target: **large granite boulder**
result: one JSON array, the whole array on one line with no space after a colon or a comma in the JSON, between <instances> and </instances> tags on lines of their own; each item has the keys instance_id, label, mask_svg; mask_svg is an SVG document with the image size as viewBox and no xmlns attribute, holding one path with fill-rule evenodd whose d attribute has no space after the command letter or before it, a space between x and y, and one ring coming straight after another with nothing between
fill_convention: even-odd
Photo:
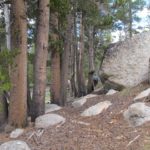
<instances>
[{"instance_id":1,"label":"large granite boulder","mask_svg":"<svg viewBox=\"0 0 150 150\"><path fill-rule=\"evenodd\" d=\"M107 51L104 59L102 65L100 73L101 73L101 79L104 84L106 84L107 88L111 88L116 89L126 87L131 87L135 86L144 81L148 79L149 57L150 58L150 32L145 32L134 36L132 39L128 39L122 42L115 44L110 48Z\"/></svg>"}]
</instances>

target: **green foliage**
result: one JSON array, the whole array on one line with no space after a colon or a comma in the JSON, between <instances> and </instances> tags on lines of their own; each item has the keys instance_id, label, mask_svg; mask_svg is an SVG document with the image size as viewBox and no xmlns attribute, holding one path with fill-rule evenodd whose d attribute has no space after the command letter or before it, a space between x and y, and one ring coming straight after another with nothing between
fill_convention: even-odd
<instances>
[{"instance_id":1,"label":"green foliage","mask_svg":"<svg viewBox=\"0 0 150 150\"><path fill-rule=\"evenodd\" d=\"M104 31L106 30L102 31L100 35L101 36L96 36L94 41L94 45L99 45L95 47L95 65L98 70L99 70L99 69L104 58L104 56L106 52L106 51L108 48L111 42L111 34L109 30Z\"/></svg>"},{"instance_id":2,"label":"green foliage","mask_svg":"<svg viewBox=\"0 0 150 150\"><path fill-rule=\"evenodd\" d=\"M5 36L6 32L5 31L4 22L3 18L0 18L0 48L1 50L4 46L5 48Z\"/></svg>"},{"instance_id":3,"label":"green foliage","mask_svg":"<svg viewBox=\"0 0 150 150\"><path fill-rule=\"evenodd\" d=\"M100 18L98 7L95 2L94 2L90 0L80 0L76 1L77 8L76 8L78 12L82 12L83 16L83 20L86 25L94 25L98 24L100 19L99 16Z\"/></svg>"},{"instance_id":4,"label":"green foliage","mask_svg":"<svg viewBox=\"0 0 150 150\"><path fill-rule=\"evenodd\" d=\"M97 27L99 27L101 29L106 29L106 30L111 28L113 24L113 17L112 16L108 14L108 15L100 17L99 24L98 22Z\"/></svg>"},{"instance_id":5,"label":"green foliage","mask_svg":"<svg viewBox=\"0 0 150 150\"><path fill-rule=\"evenodd\" d=\"M135 13L139 10L143 9L144 5L146 4L144 0L137 0L133 1L131 0L131 8L129 6L130 1L128 0L115 0L113 6L115 7L111 8L111 11L114 17L114 20L120 20L124 23L126 23L124 24L128 23L130 18L128 17L130 17L129 14L129 9L133 9L132 10L132 16L134 20L134 17L137 17Z\"/></svg>"},{"instance_id":6,"label":"green foliage","mask_svg":"<svg viewBox=\"0 0 150 150\"><path fill-rule=\"evenodd\" d=\"M28 63L28 77L29 85L32 85L33 83L33 64L29 62Z\"/></svg>"},{"instance_id":7,"label":"green foliage","mask_svg":"<svg viewBox=\"0 0 150 150\"><path fill-rule=\"evenodd\" d=\"M70 9L70 5L69 0L51 0L50 3L50 8L51 12L56 12L54 11L58 12L59 16L59 20L62 21L66 18L66 16L68 13Z\"/></svg>"},{"instance_id":8,"label":"green foliage","mask_svg":"<svg viewBox=\"0 0 150 150\"><path fill-rule=\"evenodd\" d=\"M0 52L0 91L2 91L6 90L6 91L10 89L11 87L10 78L9 74L10 75L9 71L10 67L15 67L11 64L13 64L14 59L18 53L18 50L16 50L10 51L6 49L1 51Z\"/></svg>"},{"instance_id":9,"label":"green foliage","mask_svg":"<svg viewBox=\"0 0 150 150\"><path fill-rule=\"evenodd\" d=\"M27 8L27 14L28 18L32 19L30 18L35 19L36 19L36 14L38 13L38 9L37 0L27 0L27 5L28 3Z\"/></svg>"},{"instance_id":10,"label":"green foliage","mask_svg":"<svg viewBox=\"0 0 150 150\"><path fill-rule=\"evenodd\" d=\"M32 47L31 47L29 52L28 53L28 64L27 68L28 66L27 73L27 74L29 85L32 85L33 83L33 68L35 53L34 54L35 50L35 46L33 43Z\"/></svg>"},{"instance_id":11,"label":"green foliage","mask_svg":"<svg viewBox=\"0 0 150 150\"><path fill-rule=\"evenodd\" d=\"M49 66L47 68L47 83L50 84L51 80L51 70Z\"/></svg>"},{"instance_id":12,"label":"green foliage","mask_svg":"<svg viewBox=\"0 0 150 150\"><path fill-rule=\"evenodd\" d=\"M78 0L77 3L77 11L84 13L82 14L89 17L94 17L99 15L98 9L96 3L92 2L94 1L88 0Z\"/></svg>"},{"instance_id":13,"label":"green foliage","mask_svg":"<svg viewBox=\"0 0 150 150\"><path fill-rule=\"evenodd\" d=\"M4 112L4 106L1 102L0 105L0 113Z\"/></svg>"},{"instance_id":14,"label":"green foliage","mask_svg":"<svg viewBox=\"0 0 150 150\"><path fill-rule=\"evenodd\" d=\"M63 45L63 40L59 39L61 40L56 40L56 41L51 39L49 42L50 47L55 49L55 50L60 52L61 54Z\"/></svg>"}]
</instances>

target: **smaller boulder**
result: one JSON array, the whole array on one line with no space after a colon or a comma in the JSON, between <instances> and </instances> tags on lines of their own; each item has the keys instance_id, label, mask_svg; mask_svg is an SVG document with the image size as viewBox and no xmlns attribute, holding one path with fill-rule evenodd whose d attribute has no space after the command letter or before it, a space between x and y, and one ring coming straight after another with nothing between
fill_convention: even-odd
<instances>
[{"instance_id":1,"label":"smaller boulder","mask_svg":"<svg viewBox=\"0 0 150 150\"><path fill-rule=\"evenodd\" d=\"M72 105L74 108L78 108L82 106L86 103L87 99L84 97L78 100L73 102Z\"/></svg>"},{"instance_id":2,"label":"smaller boulder","mask_svg":"<svg viewBox=\"0 0 150 150\"><path fill-rule=\"evenodd\" d=\"M105 102L101 102L95 105L90 107L84 111L81 115L82 116L88 116L86 117L90 116L94 116L99 114L104 110L105 110L111 105L112 105L110 101L103 101Z\"/></svg>"},{"instance_id":3,"label":"smaller boulder","mask_svg":"<svg viewBox=\"0 0 150 150\"><path fill-rule=\"evenodd\" d=\"M31 150L27 144L23 141L16 140L14 141L9 141L4 143L0 145L0 150Z\"/></svg>"},{"instance_id":4,"label":"smaller boulder","mask_svg":"<svg viewBox=\"0 0 150 150\"><path fill-rule=\"evenodd\" d=\"M150 88L147 89L143 91L134 98L134 102L135 101L139 99L145 98L145 97L149 96L150 92Z\"/></svg>"},{"instance_id":5,"label":"smaller boulder","mask_svg":"<svg viewBox=\"0 0 150 150\"><path fill-rule=\"evenodd\" d=\"M119 91L113 90L115 89L111 89L105 94L108 95L112 95L118 92Z\"/></svg>"},{"instance_id":6,"label":"smaller boulder","mask_svg":"<svg viewBox=\"0 0 150 150\"><path fill-rule=\"evenodd\" d=\"M16 138L23 134L24 130L25 129L18 129L20 128L16 129L15 130L11 132L10 137L11 138Z\"/></svg>"},{"instance_id":7,"label":"smaller boulder","mask_svg":"<svg viewBox=\"0 0 150 150\"><path fill-rule=\"evenodd\" d=\"M80 98L80 99L77 100L72 103L72 105L74 108L78 108L82 106L87 102L88 98L92 98L97 96L94 94L89 94L85 96Z\"/></svg>"},{"instance_id":8,"label":"smaller boulder","mask_svg":"<svg viewBox=\"0 0 150 150\"><path fill-rule=\"evenodd\" d=\"M63 108L55 104L46 104L46 109L45 113L49 113L55 111L62 109Z\"/></svg>"},{"instance_id":9,"label":"smaller boulder","mask_svg":"<svg viewBox=\"0 0 150 150\"><path fill-rule=\"evenodd\" d=\"M129 124L129 125L134 126L139 126L148 121L150 121L150 107L145 105L145 103L139 102L137 103L133 103L135 104L130 105L126 111L124 111L124 115L123 113L125 120L127 120Z\"/></svg>"},{"instance_id":10,"label":"smaller boulder","mask_svg":"<svg viewBox=\"0 0 150 150\"><path fill-rule=\"evenodd\" d=\"M44 129L54 125L56 125L60 123L64 123L65 122L65 118L59 115L55 114L47 114L40 116L36 118L35 123L35 127L38 128L43 128Z\"/></svg>"}]
</instances>

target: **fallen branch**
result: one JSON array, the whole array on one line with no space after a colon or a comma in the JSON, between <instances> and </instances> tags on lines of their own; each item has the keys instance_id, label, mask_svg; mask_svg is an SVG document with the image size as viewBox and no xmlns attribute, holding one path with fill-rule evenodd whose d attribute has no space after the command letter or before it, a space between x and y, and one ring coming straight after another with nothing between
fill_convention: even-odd
<instances>
[{"instance_id":1,"label":"fallen branch","mask_svg":"<svg viewBox=\"0 0 150 150\"><path fill-rule=\"evenodd\" d=\"M44 132L44 129L40 129L35 133L37 137L41 137Z\"/></svg>"},{"instance_id":2,"label":"fallen branch","mask_svg":"<svg viewBox=\"0 0 150 150\"><path fill-rule=\"evenodd\" d=\"M29 141L35 134L35 132L34 132L28 137L27 141Z\"/></svg>"},{"instance_id":3,"label":"fallen branch","mask_svg":"<svg viewBox=\"0 0 150 150\"><path fill-rule=\"evenodd\" d=\"M128 143L127 147L128 147L140 137L140 135L136 136L133 140Z\"/></svg>"},{"instance_id":4,"label":"fallen branch","mask_svg":"<svg viewBox=\"0 0 150 150\"><path fill-rule=\"evenodd\" d=\"M44 131L44 129L39 129L38 131L34 131L28 138L27 141L28 139L28 141L32 138L36 144L37 145L39 145L41 142L41 136L43 135Z\"/></svg>"}]
</instances>

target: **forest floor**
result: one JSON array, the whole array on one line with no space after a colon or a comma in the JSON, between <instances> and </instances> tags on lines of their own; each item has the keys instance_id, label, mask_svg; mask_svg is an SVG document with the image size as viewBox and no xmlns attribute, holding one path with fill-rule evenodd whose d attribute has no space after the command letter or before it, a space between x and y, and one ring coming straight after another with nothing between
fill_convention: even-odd
<instances>
[{"instance_id":1,"label":"forest floor","mask_svg":"<svg viewBox=\"0 0 150 150\"><path fill-rule=\"evenodd\" d=\"M62 109L53 113L58 114L66 118L66 123L57 125L44 130L44 132L39 136L32 136L34 132L39 132L35 128L31 127L26 128L24 134L17 139L22 140L28 143L32 150L150 150L150 121L141 126L137 127L132 127L128 125L127 121L124 120L123 114L124 110L128 108L129 105L133 103L133 98L140 92L149 87L147 84L142 84L134 88L127 89L109 96L103 95L98 95L94 98L90 98L81 108L73 108L70 104ZM87 108L97 103L106 100L112 101L112 105L108 109L104 111L99 115L94 116L90 117L80 117L81 112ZM0 136L0 144L9 140L9 134L1 133ZM144 101L145 99L140 100Z\"/></svg>"}]
</instances>

